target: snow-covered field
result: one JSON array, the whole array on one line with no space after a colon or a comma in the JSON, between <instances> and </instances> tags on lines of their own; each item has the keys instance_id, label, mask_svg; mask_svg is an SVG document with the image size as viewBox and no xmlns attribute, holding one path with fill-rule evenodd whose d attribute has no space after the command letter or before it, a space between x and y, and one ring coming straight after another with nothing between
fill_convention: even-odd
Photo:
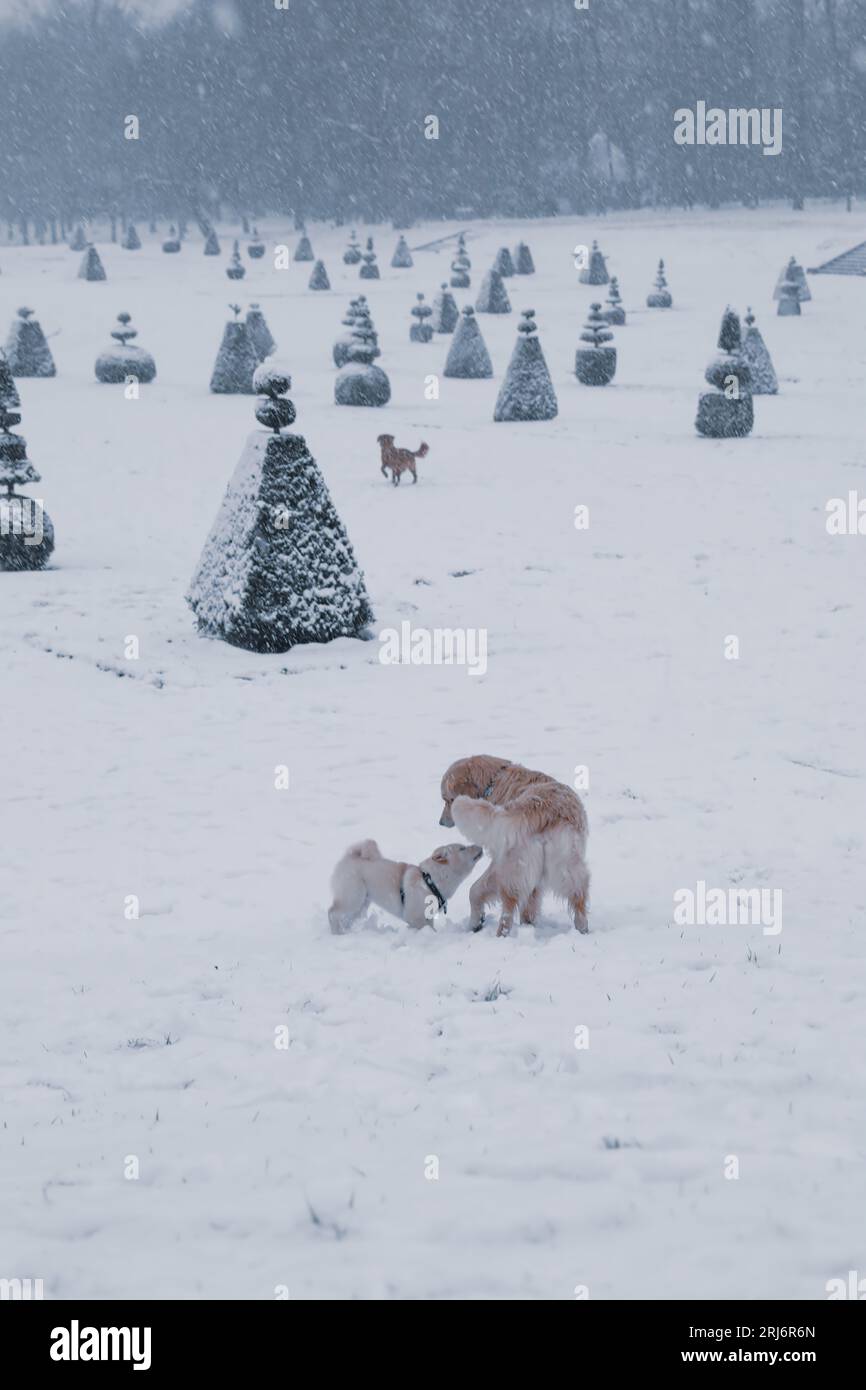
<instances>
[{"instance_id":1,"label":"snow-covered field","mask_svg":"<svg viewBox=\"0 0 866 1390\"><path fill-rule=\"evenodd\" d=\"M831 207L798 214L781 209L470 225L471 301L497 247L527 237L538 274L507 282L515 313L479 319L497 371L492 382L441 381L439 400L425 399L425 377L441 371L449 340L409 344L410 306L446 279L451 252L417 252L414 270L389 269L396 232L374 228L383 280L365 285L340 261L347 229L310 228L334 290L308 292L309 266L250 262L240 288L226 280L227 227L220 260L202 257L199 235L172 257L145 230L138 254L100 243L107 283L77 281L79 256L62 247L0 247L0 318L30 304L52 338L57 379L20 382L22 425L58 539L49 571L0 577L4 730L0 1001L3 1016L0 1277L42 1277L47 1297L290 1298L571 1299L580 1285L594 1298L824 1298L826 1280L866 1266L864 875L864 538L826 534L825 502L866 488L863 436L865 282L816 276L802 318L775 318L772 287L789 254L808 267L863 238L862 218ZM290 373L298 419L364 566L379 628L486 628L488 670L381 665L377 639L260 657L197 637L183 593L254 418L252 397L211 397L207 386L229 304L260 301ZM370 835L394 858L419 859L456 833L439 829L439 778L452 759L486 750L572 780L577 764L589 768L591 935L579 938L556 903L510 939L468 934L465 886L439 930L413 934L378 912L341 939L327 931L328 873L348 843ZM781 379L779 397L756 399L756 430L745 441L703 441L692 423L725 303L753 307ZM597 235L628 309L614 384L594 391L573 378L573 354L594 289L579 284L571 249ZM350 295L369 297L393 394L385 410L336 408L330 350ZM524 307L534 307L561 410L550 424L493 424L493 406ZM675 925L673 894L698 883L782 890L783 927ZM129 310L159 374L135 402L93 378L93 364L120 310ZM430 444L417 487L389 487L379 473L377 433ZM644 310L659 255L665 257L674 311ZM409 232L412 247L455 228L438 224ZM270 245L297 237L277 223L260 225ZM589 530L574 529L577 505L589 506Z\"/></svg>"}]
</instances>

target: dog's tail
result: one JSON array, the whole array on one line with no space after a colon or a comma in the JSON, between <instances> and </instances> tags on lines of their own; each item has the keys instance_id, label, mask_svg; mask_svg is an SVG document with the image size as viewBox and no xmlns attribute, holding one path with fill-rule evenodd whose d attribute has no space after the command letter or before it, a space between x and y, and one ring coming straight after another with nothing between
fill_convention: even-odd
<instances>
[{"instance_id":1,"label":"dog's tail","mask_svg":"<svg viewBox=\"0 0 866 1390\"><path fill-rule=\"evenodd\" d=\"M382 858L381 853L377 844L374 840L369 839L357 843L349 847L345 854L344 858L360 859L366 861L374 861Z\"/></svg>"},{"instance_id":2,"label":"dog's tail","mask_svg":"<svg viewBox=\"0 0 866 1390\"><path fill-rule=\"evenodd\" d=\"M419 446L418 450L414 451L414 458L423 458L429 453L429 447L426 442L422 442Z\"/></svg>"}]
</instances>

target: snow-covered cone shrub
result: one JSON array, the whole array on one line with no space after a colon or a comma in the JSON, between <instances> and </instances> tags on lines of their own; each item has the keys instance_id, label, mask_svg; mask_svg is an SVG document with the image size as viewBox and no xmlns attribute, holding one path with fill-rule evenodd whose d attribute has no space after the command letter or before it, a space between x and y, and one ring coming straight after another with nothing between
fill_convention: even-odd
<instances>
[{"instance_id":1,"label":"snow-covered cone shrub","mask_svg":"<svg viewBox=\"0 0 866 1390\"><path fill-rule=\"evenodd\" d=\"M233 280L239 280L245 277L246 271L241 261L239 246L239 241L235 239L229 264L226 268L227 277Z\"/></svg>"},{"instance_id":2,"label":"snow-covered cone shrub","mask_svg":"<svg viewBox=\"0 0 866 1390\"><path fill-rule=\"evenodd\" d=\"M332 352L334 362L337 367L343 366L348 360L349 352L352 342L352 331L359 316L365 312L367 303L365 295L351 300L350 305L342 322L348 330L339 336L335 341Z\"/></svg>"},{"instance_id":3,"label":"snow-covered cone shrub","mask_svg":"<svg viewBox=\"0 0 866 1390\"><path fill-rule=\"evenodd\" d=\"M5 359L0 353L0 571L36 570L44 567L54 548L54 529L51 520L38 500L15 493L16 487L40 481L40 475L27 456L25 438L11 431L11 426L20 423L20 401Z\"/></svg>"},{"instance_id":4,"label":"snow-covered cone shrub","mask_svg":"<svg viewBox=\"0 0 866 1390\"><path fill-rule=\"evenodd\" d=\"M613 326L623 326L626 322L626 315L622 303L618 285L618 279L614 275L611 279L607 302L608 307L603 313L603 317L607 323Z\"/></svg>"},{"instance_id":5,"label":"snow-covered cone shrub","mask_svg":"<svg viewBox=\"0 0 866 1390\"><path fill-rule=\"evenodd\" d=\"M533 309L523 311L518 328L518 338L494 410L494 421L532 421L553 419L558 413L557 399L539 339Z\"/></svg>"},{"instance_id":6,"label":"snow-covered cone shrub","mask_svg":"<svg viewBox=\"0 0 866 1390\"><path fill-rule=\"evenodd\" d=\"M810 288L808 284L804 268L794 259L793 266L793 277L798 289L798 297L801 303L811 301L812 297Z\"/></svg>"},{"instance_id":7,"label":"snow-covered cone shrub","mask_svg":"<svg viewBox=\"0 0 866 1390\"><path fill-rule=\"evenodd\" d=\"M462 312L449 349L444 370L444 376L453 378L476 379L489 378L493 376L493 369L491 360L472 306L465 306Z\"/></svg>"},{"instance_id":8,"label":"snow-covered cone shrub","mask_svg":"<svg viewBox=\"0 0 866 1390\"><path fill-rule=\"evenodd\" d=\"M265 244L260 238L257 227L254 225L252 231L252 238L247 247L247 254L252 259L258 259L263 258L265 251Z\"/></svg>"},{"instance_id":9,"label":"snow-covered cone shrub","mask_svg":"<svg viewBox=\"0 0 866 1390\"><path fill-rule=\"evenodd\" d=\"M203 254L207 256L215 256L221 253L220 243L215 230L212 226L206 235L203 250Z\"/></svg>"},{"instance_id":10,"label":"snow-covered cone shrub","mask_svg":"<svg viewBox=\"0 0 866 1390\"><path fill-rule=\"evenodd\" d=\"M496 269L492 269L484 276L475 306L476 312L496 314L511 313L511 306L502 277Z\"/></svg>"},{"instance_id":11,"label":"snow-covered cone shrub","mask_svg":"<svg viewBox=\"0 0 866 1390\"><path fill-rule=\"evenodd\" d=\"M718 342L719 355L710 362L704 378L713 389L700 393L695 426L700 435L713 438L743 437L750 433L754 422L750 366L742 350L740 320L729 307L723 316Z\"/></svg>"},{"instance_id":12,"label":"snow-covered cone shrub","mask_svg":"<svg viewBox=\"0 0 866 1390\"><path fill-rule=\"evenodd\" d=\"M96 247L90 244L84 252L78 273L78 277L88 281L105 281L107 277Z\"/></svg>"},{"instance_id":13,"label":"snow-covered cone shrub","mask_svg":"<svg viewBox=\"0 0 866 1390\"><path fill-rule=\"evenodd\" d=\"M414 262L404 236L400 235L398 242L392 257L391 264L391 268L411 268L414 264Z\"/></svg>"},{"instance_id":14,"label":"snow-covered cone shrub","mask_svg":"<svg viewBox=\"0 0 866 1390\"><path fill-rule=\"evenodd\" d=\"M308 287L312 290L329 290L331 287L323 260L317 260L311 273Z\"/></svg>"},{"instance_id":15,"label":"snow-covered cone shrub","mask_svg":"<svg viewBox=\"0 0 866 1390\"><path fill-rule=\"evenodd\" d=\"M353 227L350 232L350 238L346 249L343 254L343 264L352 265L360 263L362 252L357 240L355 229Z\"/></svg>"},{"instance_id":16,"label":"snow-covered cone shrub","mask_svg":"<svg viewBox=\"0 0 866 1390\"><path fill-rule=\"evenodd\" d=\"M777 300L781 298L781 288L787 279L792 281L797 289L797 296L800 303L810 301L812 297L808 284L805 271L792 255L787 265L779 274L774 292L773 298Z\"/></svg>"},{"instance_id":17,"label":"snow-covered cone shrub","mask_svg":"<svg viewBox=\"0 0 866 1390\"><path fill-rule=\"evenodd\" d=\"M672 308L672 297L667 287L664 268L664 261L660 259L655 282L655 290L648 295L646 301L647 307L656 308Z\"/></svg>"},{"instance_id":18,"label":"snow-covered cone shrub","mask_svg":"<svg viewBox=\"0 0 866 1390\"><path fill-rule=\"evenodd\" d=\"M471 283L470 276L467 268L460 264L456 257L451 266L451 275L450 284L452 288L468 288Z\"/></svg>"},{"instance_id":19,"label":"snow-covered cone shrub","mask_svg":"<svg viewBox=\"0 0 866 1390\"><path fill-rule=\"evenodd\" d=\"M374 330L368 315L359 316L354 329L346 363L339 371L335 380L335 403L342 405L376 407L386 405L390 398L390 382L385 372L373 363L375 358L380 355Z\"/></svg>"},{"instance_id":20,"label":"snow-covered cone shrub","mask_svg":"<svg viewBox=\"0 0 866 1390\"><path fill-rule=\"evenodd\" d=\"M362 257L363 264L361 266L359 274L362 279L380 279L380 274L379 269L376 263L376 256L373 247L373 241L372 237L368 237L366 249Z\"/></svg>"},{"instance_id":21,"label":"snow-covered cone shrub","mask_svg":"<svg viewBox=\"0 0 866 1390\"><path fill-rule=\"evenodd\" d=\"M801 311L798 287L794 279L785 279L778 288L779 294L777 312L778 316L801 316Z\"/></svg>"},{"instance_id":22,"label":"snow-covered cone shrub","mask_svg":"<svg viewBox=\"0 0 866 1390\"><path fill-rule=\"evenodd\" d=\"M593 241L588 265L579 273L579 281L586 284L597 285L606 284L610 281L603 254L599 250L597 242Z\"/></svg>"},{"instance_id":23,"label":"snow-covered cone shrub","mask_svg":"<svg viewBox=\"0 0 866 1390\"><path fill-rule=\"evenodd\" d=\"M499 250L494 261L494 268L501 277L509 277L515 275L515 269L509 249L503 246Z\"/></svg>"},{"instance_id":24,"label":"snow-covered cone shrub","mask_svg":"<svg viewBox=\"0 0 866 1390\"><path fill-rule=\"evenodd\" d=\"M778 383L771 357L761 334L755 323L755 317L749 307L745 320L747 327L743 342L743 351L751 371L751 386L752 394L778 394Z\"/></svg>"},{"instance_id":25,"label":"snow-covered cone shrub","mask_svg":"<svg viewBox=\"0 0 866 1390\"><path fill-rule=\"evenodd\" d=\"M69 244L70 249L76 252L81 252L85 250L88 244L87 239L82 224L78 223Z\"/></svg>"},{"instance_id":26,"label":"snow-covered cone shrub","mask_svg":"<svg viewBox=\"0 0 866 1390\"><path fill-rule=\"evenodd\" d=\"M141 241L134 224L129 223L121 243L122 249L133 250L141 249Z\"/></svg>"},{"instance_id":27,"label":"snow-covered cone shrub","mask_svg":"<svg viewBox=\"0 0 866 1390\"><path fill-rule=\"evenodd\" d=\"M172 224L169 229L169 233L167 238L162 244L162 250L166 253L177 253L181 251L181 242L177 234L175 226Z\"/></svg>"},{"instance_id":28,"label":"snow-covered cone shrub","mask_svg":"<svg viewBox=\"0 0 866 1390\"><path fill-rule=\"evenodd\" d=\"M459 318L459 311L454 298L444 281L433 302L433 313L431 325L435 332L450 334L454 331Z\"/></svg>"},{"instance_id":29,"label":"snow-covered cone shrub","mask_svg":"<svg viewBox=\"0 0 866 1390\"><path fill-rule=\"evenodd\" d=\"M410 341L416 342L427 343L431 341L433 336L433 328L427 321L432 315L433 311L426 303L423 294L418 293L416 305L412 307L411 314L414 320L410 328Z\"/></svg>"},{"instance_id":30,"label":"snow-covered cone shrub","mask_svg":"<svg viewBox=\"0 0 866 1390\"><path fill-rule=\"evenodd\" d=\"M0 407L10 410L16 410L20 408L21 402L8 361L4 353L0 349Z\"/></svg>"},{"instance_id":31,"label":"snow-covered cone shrub","mask_svg":"<svg viewBox=\"0 0 866 1390\"><path fill-rule=\"evenodd\" d=\"M258 365L257 353L244 322L239 321L240 305L230 305L235 317L226 323L222 340L214 367L210 383L210 392L224 394L251 394L253 390L253 376Z\"/></svg>"},{"instance_id":32,"label":"snow-covered cone shrub","mask_svg":"<svg viewBox=\"0 0 866 1390\"><path fill-rule=\"evenodd\" d=\"M470 284L469 271L471 267L471 263L465 249L465 236L461 233L458 239L458 249L452 262L451 267L452 274L450 283L452 288L468 288Z\"/></svg>"},{"instance_id":33,"label":"snow-covered cone shrub","mask_svg":"<svg viewBox=\"0 0 866 1390\"><path fill-rule=\"evenodd\" d=\"M32 316L33 311L28 308L20 308L11 326L6 345L6 356L13 375L25 377L53 377L56 373L55 363L41 326Z\"/></svg>"},{"instance_id":34,"label":"snow-covered cone shrub","mask_svg":"<svg viewBox=\"0 0 866 1390\"><path fill-rule=\"evenodd\" d=\"M602 386L608 384L613 378L616 370L617 356L616 348L607 345L612 341L613 336L608 328L599 303L593 303L580 340L588 346L576 349L575 366L575 374L582 383L591 386Z\"/></svg>"},{"instance_id":35,"label":"snow-covered cone shrub","mask_svg":"<svg viewBox=\"0 0 866 1390\"><path fill-rule=\"evenodd\" d=\"M130 341L137 336L137 331L131 325L131 319L128 313L123 312L118 315L118 327L112 330L111 337L116 341L97 357L95 364L95 375L100 382L116 384L125 382L128 377L134 377L141 383L148 383L156 377L156 367L153 356Z\"/></svg>"},{"instance_id":36,"label":"snow-covered cone shrub","mask_svg":"<svg viewBox=\"0 0 866 1390\"><path fill-rule=\"evenodd\" d=\"M303 436L282 432L295 418L294 406L284 397L290 386L290 377L263 366L256 375L256 389L262 392L255 415L265 427L249 435L186 595L200 632L254 652L284 652L302 643L325 643L340 637L360 637L374 616L350 541Z\"/></svg>"},{"instance_id":37,"label":"snow-covered cone shrub","mask_svg":"<svg viewBox=\"0 0 866 1390\"><path fill-rule=\"evenodd\" d=\"M305 231L300 238L293 257L295 262L313 261L315 259L311 243Z\"/></svg>"},{"instance_id":38,"label":"snow-covered cone shrub","mask_svg":"<svg viewBox=\"0 0 866 1390\"><path fill-rule=\"evenodd\" d=\"M515 249L513 257L514 269L514 274L527 275L535 273L535 267L531 252L527 244L521 241Z\"/></svg>"},{"instance_id":39,"label":"snow-covered cone shrub","mask_svg":"<svg viewBox=\"0 0 866 1390\"><path fill-rule=\"evenodd\" d=\"M275 351L276 345L259 304L254 302L247 311L246 324L247 333L259 361L263 361Z\"/></svg>"}]
</instances>

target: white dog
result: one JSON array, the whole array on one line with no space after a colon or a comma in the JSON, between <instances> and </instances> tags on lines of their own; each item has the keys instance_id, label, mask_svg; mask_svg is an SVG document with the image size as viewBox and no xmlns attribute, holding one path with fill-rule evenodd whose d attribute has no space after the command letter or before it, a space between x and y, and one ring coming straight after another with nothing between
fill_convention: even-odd
<instances>
[{"instance_id":1,"label":"white dog","mask_svg":"<svg viewBox=\"0 0 866 1390\"><path fill-rule=\"evenodd\" d=\"M479 845L451 844L439 847L418 866L383 858L375 841L367 840L350 847L336 866L331 879L333 901L328 914L332 933L343 933L372 901L414 928L422 928L437 911L447 911L447 901L468 875L484 852Z\"/></svg>"}]
</instances>

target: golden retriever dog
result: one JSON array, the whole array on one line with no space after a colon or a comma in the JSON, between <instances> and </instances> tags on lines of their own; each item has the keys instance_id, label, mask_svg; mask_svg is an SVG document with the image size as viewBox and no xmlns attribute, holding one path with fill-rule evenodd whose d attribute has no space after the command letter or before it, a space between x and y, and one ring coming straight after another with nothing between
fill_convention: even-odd
<instances>
[{"instance_id":1,"label":"golden retriever dog","mask_svg":"<svg viewBox=\"0 0 866 1390\"><path fill-rule=\"evenodd\" d=\"M587 933L590 874L585 859L588 823L583 803L574 791L551 777L501 758L479 755L455 761L443 776L441 789L444 805L440 825L458 827L463 834L482 845L491 857L491 864L470 889L471 929L478 932L484 924L484 907L498 899L502 905L497 935L508 935L516 908L522 924L534 924L544 891L550 891L568 902L577 931Z\"/></svg>"},{"instance_id":2,"label":"golden retriever dog","mask_svg":"<svg viewBox=\"0 0 866 1390\"><path fill-rule=\"evenodd\" d=\"M378 437L381 453L381 472L387 478L389 469L392 476L392 483L397 486L404 471L409 471L413 478L413 483L417 483L416 459L425 457L430 450L425 441L420 444L418 450L414 452L405 448L395 447L393 436L383 434Z\"/></svg>"},{"instance_id":3,"label":"golden retriever dog","mask_svg":"<svg viewBox=\"0 0 866 1390\"><path fill-rule=\"evenodd\" d=\"M335 867L331 882L333 901L328 914L332 933L343 933L372 901L412 927L420 929L439 911L447 912L447 901L469 874L484 852L479 845L447 844L436 849L418 865L384 859L375 841L367 840L351 846Z\"/></svg>"}]
</instances>

